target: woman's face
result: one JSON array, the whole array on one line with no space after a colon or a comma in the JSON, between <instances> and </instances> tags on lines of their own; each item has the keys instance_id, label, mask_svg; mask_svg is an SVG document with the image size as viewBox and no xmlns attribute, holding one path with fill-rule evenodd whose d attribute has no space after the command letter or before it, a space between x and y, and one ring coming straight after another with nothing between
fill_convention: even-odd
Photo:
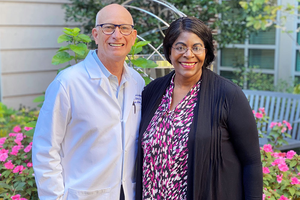
<instances>
[{"instance_id":1,"label":"woman's face","mask_svg":"<svg viewBox=\"0 0 300 200\"><path fill-rule=\"evenodd\" d=\"M193 52L201 52L201 48L205 48L203 41L194 33L185 31L181 33L172 46L170 55L170 59L175 70L177 80L188 80L197 82L200 78L202 73L202 66L203 66L206 54L206 49L202 50L202 54L194 54ZM187 52L179 52L186 48L187 48Z\"/></svg>"}]
</instances>

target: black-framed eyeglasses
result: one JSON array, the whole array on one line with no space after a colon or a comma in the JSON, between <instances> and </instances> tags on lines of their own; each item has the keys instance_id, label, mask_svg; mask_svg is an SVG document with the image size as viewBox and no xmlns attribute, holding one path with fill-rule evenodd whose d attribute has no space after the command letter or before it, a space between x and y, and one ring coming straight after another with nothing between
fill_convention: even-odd
<instances>
[{"instance_id":1,"label":"black-framed eyeglasses","mask_svg":"<svg viewBox=\"0 0 300 200\"><path fill-rule=\"evenodd\" d=\"M201 55L205 50L205 48L204 48L199 45L193 46L191 49L189 48L184 45L178 45L174 47L171 48L175 49L175 50L178 54L182 54L186 53L188 49L190 49L191 50L193 54L197 55Z\"/></svg>"},{"instance_id":2,"label":"black-framed eyeglasses","mask_svg":"<svg viewBox=\"0 0 300 200\"><path fill-rule=\"evenodd\" d=\"M103 33L107 35L110 35L114 33L117 26L119 29L121 34L125 35L126 36L131 34L133 30L134 26L129 24L118 24L120 25L109 23L106 23L102 24L97 24L96 27L100 26L102 30Z\"/></svg>"}]
</instances>

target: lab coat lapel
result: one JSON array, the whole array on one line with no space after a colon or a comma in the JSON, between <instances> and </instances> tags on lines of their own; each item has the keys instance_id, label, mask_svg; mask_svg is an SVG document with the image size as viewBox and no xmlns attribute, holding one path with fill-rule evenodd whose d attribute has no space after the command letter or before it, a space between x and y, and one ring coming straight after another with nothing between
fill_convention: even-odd
<instances>
[{"instance_id":1,"label":"lab coat lapel","mask_svg":"<svg viewBox=\"0 0 300 200\"><path fill-rule=\"evenodd\" d=\"M119 106L118 100L117 99L111 87L108 79L102 72L100 68L94 58L93 59L92 51L90 51L85 60L84 59L86 69L88 73L91 80L92 81L98 80L100 79L99 83L101 90L103 90L105 94L106 94Z\"/></svg>"}]
</instances>

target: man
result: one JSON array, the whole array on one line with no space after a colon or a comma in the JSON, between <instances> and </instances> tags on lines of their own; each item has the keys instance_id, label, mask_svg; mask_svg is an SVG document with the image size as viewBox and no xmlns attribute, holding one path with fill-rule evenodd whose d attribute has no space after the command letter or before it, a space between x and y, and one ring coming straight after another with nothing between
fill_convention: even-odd
<instances>
[{"instance_id":1,"label":"man","mask_svg":"<svg viewBox=\"0 0 300 200\"><path fill-rule=\"evenodd\" d=\"M65 199L70 200L115 200L124 199L129 200L134 199L135 180L134 175L134 167L137 145L138 128L140 120L141 95L144 85L144 81L138 73L124 63L126 57L135 41L137 33L133 28L133 19L129 12L122 6L116 4L112 4L105 7L98 12L96 19L96 27L92 30L92 34L98 47L96 51L91 51L84 61L62 71L48 87L44 104L40 112L33 141L33 164L39 196L41 200Z\"/></svg>"}]
</instances>

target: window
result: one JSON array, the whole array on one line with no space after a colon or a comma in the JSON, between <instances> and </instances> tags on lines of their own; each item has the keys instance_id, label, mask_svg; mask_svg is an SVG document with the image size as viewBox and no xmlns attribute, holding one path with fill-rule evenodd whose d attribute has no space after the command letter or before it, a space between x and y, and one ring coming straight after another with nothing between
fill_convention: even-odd
<instances>
[{"instance_id":1,"label":"window","mask_svg":"<svg viewBox=\"0 0 300 200\"><path fill-rule=\"evenodd\" d=\"M239 77L234 76L234 71L238 70L242 67L245 67L247 72L251 71L260 72L266 76L264 77L270 77L270 82L267 83L272 85L269 88L273 87L274 82L275 78L275 72L277 68L277 62L275 62L276 58L277 48L276 38L277 30L274 28L270 28L269 30L264 32L262 31L255 34L251 34L247 40L242 44L235 44L229 45L225 48L220 49L218 53L218 73L223 76L231 80ZM251 80L250 80L244 85L244 89L262 89L256 87L250 86ZM256 79L255 74L248 75L248 79ZM300 53L299 55L299 72L300 70ZM236 82L244 82L240 80L236 80Z\"/></svg>"}]
</instances>

